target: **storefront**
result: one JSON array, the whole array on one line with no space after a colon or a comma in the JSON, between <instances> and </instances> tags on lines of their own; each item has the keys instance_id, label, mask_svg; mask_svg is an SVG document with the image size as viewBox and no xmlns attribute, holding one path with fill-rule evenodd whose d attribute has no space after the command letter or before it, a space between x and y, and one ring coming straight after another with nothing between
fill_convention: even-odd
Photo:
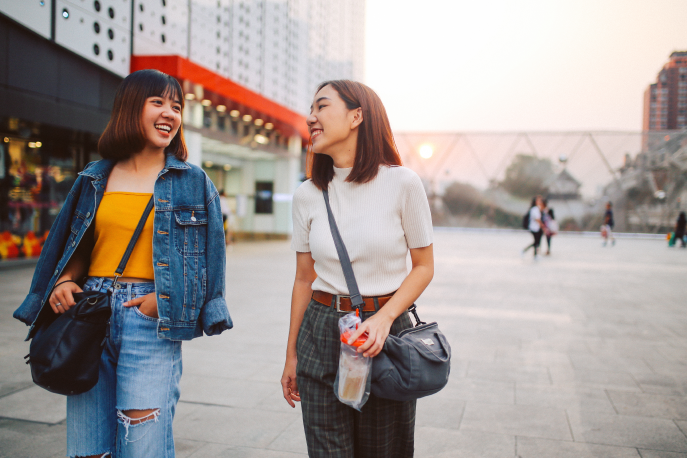
<instances>
[{"instance_id":1,"label":"storefront","mask_svg":"<svg viewBox=\"0 0 687 458\"><path fill-rule=\"evenodd\" d=\"M42 245L76 178L76 174L96 151L95 139L90 135L53 127L41 126L15 118L0 118L0 260L37 257L40 253Z\"/></svg>"}]
</instances>

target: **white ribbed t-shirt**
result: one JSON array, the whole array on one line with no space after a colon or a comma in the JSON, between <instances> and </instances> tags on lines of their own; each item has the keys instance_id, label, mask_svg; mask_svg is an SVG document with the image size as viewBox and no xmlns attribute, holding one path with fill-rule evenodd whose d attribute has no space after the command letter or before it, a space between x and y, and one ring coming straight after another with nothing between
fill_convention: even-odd
<instances>
[{"instance_id":1,"label":"white ribbed t-shirt","mask_svg":"<svg viewBox=\"0 0 687 458\"><path fill-rule=\"evenodd\" d=\"M361 184L345 182L352 168L334 168L335 175L329 186L330 204L342 238L347 249L360 291L363 296L380 296L396 291L408 275L407 259L408 249L430 246L433 242L433 232L430 210L427 197L420 179L416 173L407 168L399 166L380 166L378 174L371 182ZM291 246L296 252L310 252L315 262L314 267L317 277L311 289L348 296L348 290L330 230L323 193L309 180L299 186L294 195L293 204L293 220L294 228Z\"/></svg>"}]
</instances>

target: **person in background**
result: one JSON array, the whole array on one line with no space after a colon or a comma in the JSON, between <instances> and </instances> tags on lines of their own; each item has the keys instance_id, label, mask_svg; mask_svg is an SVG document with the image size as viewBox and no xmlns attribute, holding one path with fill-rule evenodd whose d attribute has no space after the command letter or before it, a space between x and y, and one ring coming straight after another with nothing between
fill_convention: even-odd
<instances>
[{"instance_id":1,"label":"person in background","mask_svg":"<svg viewBox=\"0 0 687 458\"><path fill-rule=\"evenodd\" d=\"M544 224L545 229L545 233L547 244L547 252L545 253L547 256L551 254L551 240L553 236L557 233L559 229L557 221L555 219L554 210L548 206L548 201L546 198L543 202L544 206L544 209L542 213L542 220Z\"/></svg>"},{"instance_id":2,"label":"person in background","mask_svg":"<svg viewBox=\"0 0 687 458\"><path fill-rule=\"evenodd\" d=\"M606 210L604 214L603 223L601 227L601 232L603 240L603 246L606 246L609 239L611 240L611 245L614 246L615 244L615 239L613 235L612 230L614 226L614 221L612 207L612 203L609 201L606 205Z\"/></svg>"},{"instance_id":3,"label":"person in background","mask_svg":"<svg viewBox=\"0 0 687 458\"><path fill-rule=\"evenodd\" d=\"M544 208L543 200L541 196L535 196L532 200L529 212L529 230L534 238L533 243L522 250L523 256L530 248L534 248L534 259L538 261L538 252L542 236L544 233L545 227L542 220L542 211Z\"/></svg>"},{"instance_id":4,"label":"person in background","mask_svg":"<svg viewBox=\"0 0 687 458\"><path fill-rule=\"evenodd\" d=\"M227 246L232 244L233 240L232 239L231 227L232 221L231 214L231 210L228 203L228 200L225 194L224 190L219 190L219 198L221 209L222 215L223 225L225 236L225 243Z\"/></svg>"},{"instance_id":5,"label":"person in background","mask_svg":"<svg viewBox=\"0 0 687 458\"><path fill-rule=\"evenodd\" d=\"M676 222L675 233L675 244L676 246L678 239L681 243L681 247L684 248L686 247L685 236L687 219L684 210L679 215Z\"/></svg>"}]
</instances>

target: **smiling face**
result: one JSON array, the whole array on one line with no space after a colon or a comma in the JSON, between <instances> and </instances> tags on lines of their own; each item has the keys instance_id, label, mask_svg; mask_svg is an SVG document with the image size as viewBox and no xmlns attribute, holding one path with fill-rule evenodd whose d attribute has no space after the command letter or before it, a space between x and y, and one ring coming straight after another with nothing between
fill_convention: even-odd
<instances>
[{"instance_id":1,"label":"smiling face","mask_svg":"<svg viewBox=\"0 0 687 458\"><path fill-rule=\"evenodd\" d=\"M145 101L141 117L141 121L146 141L146 149L158 150L167 148L174 138L178 131L181 124L181 114L182 108L181 101L167 95L148 97Z\"/></svg>"},{"instance_id":2,"label":"smiling face","mask_svg":"<svg viewBox=\"0 0 687 458\"><path fill-rule=\"evenodd\" d=\"M349 109L336 91L332 86L328 85L318 91L314 98L310 114L307 118L307 122L311 136L313 153L335 154L339 151L350 149L352 143L354 152L357 139L357 128L362 121L362 108Z\"/></svg>"}]
</instances>

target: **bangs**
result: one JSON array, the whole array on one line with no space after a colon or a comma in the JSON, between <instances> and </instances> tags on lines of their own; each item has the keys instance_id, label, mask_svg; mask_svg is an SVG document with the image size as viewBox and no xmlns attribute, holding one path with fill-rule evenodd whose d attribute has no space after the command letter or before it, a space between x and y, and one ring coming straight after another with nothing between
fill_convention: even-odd
<instances>
[{"instance_id":1,"label":"bangs","mask_svg":"<svg viewBox=\"0 0 687 458\"><path fill-rule=\"evenodd\" d=\"M146 79L145 90L145 98L152 97L157 97L168 98L176 102L180 103L183 108L184 102L183 91L178 81L174 78L161 72L151 70Z\"/></svg>"}]
</instances>

